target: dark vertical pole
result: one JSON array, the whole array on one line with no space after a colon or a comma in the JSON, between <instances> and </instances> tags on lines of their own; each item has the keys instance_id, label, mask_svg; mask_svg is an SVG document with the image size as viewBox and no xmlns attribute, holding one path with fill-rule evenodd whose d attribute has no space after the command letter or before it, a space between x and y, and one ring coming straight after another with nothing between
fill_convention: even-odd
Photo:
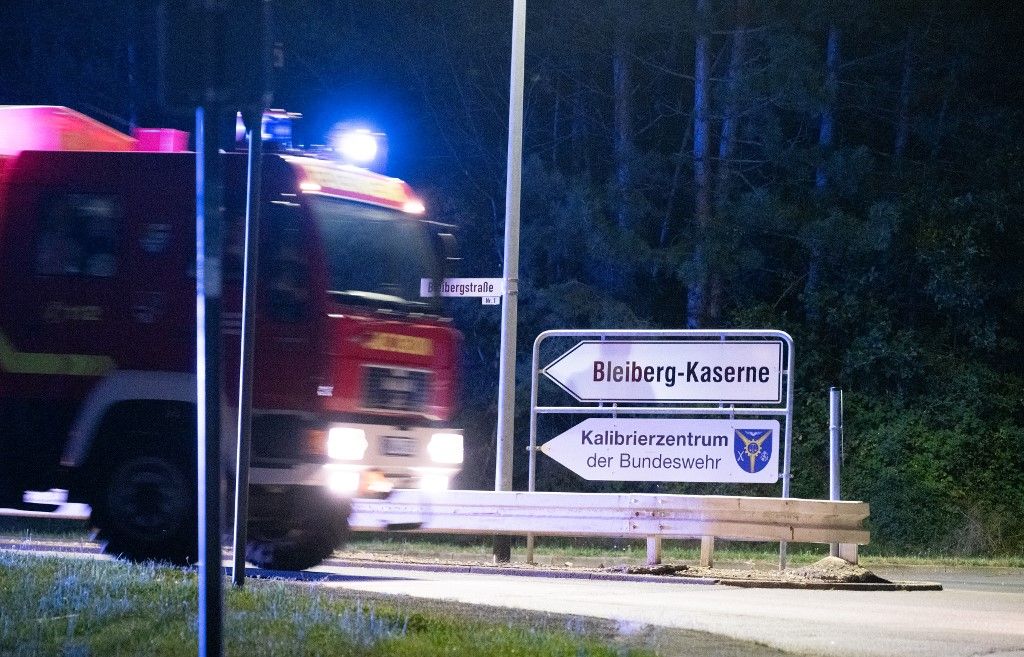
<instances>
[{"instance_id":1,"label":"dark vertical pole","mask_svg":"<svg viewBox=\"0 0 1024 657\"><path fill-rule=\"evenodd\" d=\"M252 115L247 119L249 147L248 156L248 194L246 210L242 313L242 326L237 437L234 519L232 583L239 588L244 584L245 572L245 548L247 537L249 470L251 457L251 421L255 327L254 316L254 301L258 263L259 223L259 210L261 190L262 133L261 113L254 119Z\"/></svg>"},{"instance_id":2,"label":"dark vertical pole","mask_svg":"<svg viewBox=\"0 0 1024 657\"><path fill-rule=\"evenodd\" d=\"M837 501L841 500L840 481L841 446L843 428L842 415L842 390L832 387L829 394L830 403L829 444L829 501ZM839 543L832 543L830 547L830 556L840 556L840 551Z\"/></svg>"},{"instance_id":3,"label":"dark vertical pole","mask_svg":"<svg viewBox=\"0 0 1024 657\"><path fill-rule=\"evenodd\" d=\"M216 149L210 154L212 139L208 132L212 120L206 108L200 107L196 114L197 153L196 160L196 195L197 221L196 244L197 300L197 333L198 469L199 480L198 501L199 563L199 657L209 657L221 655L221 628L222 606L221 577L219 456L220 430L219 375L219 265L216 246L219 208L211 199L210 164L215 165Z\"/></svg>"},{"instance_id":4,"label":"dark vertical pole","mask_svg":"<svg viewBox=\"0 0 1024 657\"><path fill-rule=\"evenodd\" d=\"M516 351L518 290L521 173L522 169L523 121L523 102L525 66L526 0L513 0L513 10L508 141L503 269L505 296L502 306L501 340L499 358L499 378L495 491L512 491L513 473ZM500 535L495 538L493 553L496 562L509 562L511 557L511 538Z\"/></svg>"},{"instance_id":5,"label":"dark vertical pole","mask_svg":"<svg viewBox=\"0 0 1024 657\"><path fill-rule=\"evenodd\" d=\"M196 182L197 372L197 417L199 584L198 657L219 657L223 654L222 621L223 606L220 521L221 492L220 479L220 431L221 427L220 380L221 245L220 240L222 178L219 166L218 137L219 98L217 87L216 28L219 22L218 5L214 0L206 0L202 17L203 96L196 112Z\"/></svg>"},{"instance_id":6,"label":"dark vertical pole","mask_svg":"<svg viewBox=\"0 0 1024 657\"><path fill-rule=\"evenodd\" d=\"M259 106L246 111L245 122L248 133L249 152L248 167L248 189L245 225L245 246L243 288L243 318L240 361L235 490L232 581L235 586L242 587L245 579L245 548L247 537L249 470L251 455L251 432L254 349L255 331L254 310L258 264L259 227L261 203L262 155L262 113L272 102L269 67L272 18L272 0L262 0L262 38L260 42L258 86Z\"/></svg>"}]
</instances>

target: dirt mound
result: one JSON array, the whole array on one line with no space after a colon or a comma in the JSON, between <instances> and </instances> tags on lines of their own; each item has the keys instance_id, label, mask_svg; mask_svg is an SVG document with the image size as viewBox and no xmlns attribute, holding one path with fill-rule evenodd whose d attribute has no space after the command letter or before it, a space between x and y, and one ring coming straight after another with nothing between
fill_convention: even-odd
<instances>
[{"instance_id":1,"label":"dirt mound","mask_svg":"<svg viewBox=\"0 0 1024 657\"><path fill-rule=\"evenodd\" d=\"M851 564L837 557L829 556L811 565L802 568L794 569L793 574L812 580L828 582L855 583L888 583L890 582L857 565Z\"/></svg>"},{"instance_id":2,"label":"dirt mound","mask_svg":"<svg viewBox=\"0 0 1024 657\"><path fill-rule=\"evenodd\" d=\"M789 570L764 569L705 568L676 564L663 564L655 566L634 566L615 569L620 572L635 574L706 578L730 581L759 581L798 584L833 583L873 583L884 584L888 581L857 565L851 564L839 558L829 556L809 566Z\"/></svg>"}]
</instances>

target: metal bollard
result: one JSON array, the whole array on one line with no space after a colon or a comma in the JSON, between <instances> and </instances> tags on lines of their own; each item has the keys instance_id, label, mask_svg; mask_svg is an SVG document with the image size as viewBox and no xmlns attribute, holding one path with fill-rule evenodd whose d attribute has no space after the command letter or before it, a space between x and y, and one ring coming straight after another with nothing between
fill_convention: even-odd
<instances>
[{"instance_id":1,"label":"metal bollard","mask_svg":"<svg viewBox=\"0 0 1024 657\"><path fill-rule=\"evenodd\" d=\"M830 390L829 454L829 501L837 501L841 500L840 491L840 469L843 426L842 413L842 391L834 386ZM839 543L832 543L830 547L830 556L840 556Z\"/></svg>"}]
</instances>

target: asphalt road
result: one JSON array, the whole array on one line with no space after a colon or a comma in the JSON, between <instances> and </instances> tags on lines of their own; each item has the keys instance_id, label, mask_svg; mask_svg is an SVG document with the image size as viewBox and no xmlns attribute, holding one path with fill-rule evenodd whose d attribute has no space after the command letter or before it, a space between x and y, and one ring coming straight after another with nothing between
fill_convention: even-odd
<instances>
[{"instance_id":1,"label":"asphalt road","mask_svg":"<svg viewBox=\"0 0 1024 657\"><path fill-rule=\"evenodd\" d=\"M665 582L633 582L416 571L362 567L323 567L318 570L336 575L322 585L349 589L612 619L625 627L648 625L703 631L803 654L846 656L907 656L954 657L975 655L1024 657L1024 573L1018 570L995 571L952 569L879 570L879 574L891 578L940 581L947 589L935 592L876 592L738 588Z\"/></svg>"}]
</instances>

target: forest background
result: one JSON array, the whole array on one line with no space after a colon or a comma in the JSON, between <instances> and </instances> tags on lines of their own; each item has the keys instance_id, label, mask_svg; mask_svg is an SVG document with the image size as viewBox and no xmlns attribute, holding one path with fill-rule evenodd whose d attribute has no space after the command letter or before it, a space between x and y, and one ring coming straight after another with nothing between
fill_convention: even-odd
<instances>
[{"instance_id":1,"label":"forest background","mask_svg":"<svg viewBox=\"0 0 1024 657\"><path fill-rule=\"evenodd\" d=\"M921 0L530 0L528 8L516 431L516 488L525 488L530 351L537 333L552 328L776 328L795 337L797 370L792 493L802 498L827 496L827 388L845 390L843 497L871 502L872 542L877 549L964 554L1021 554L1024 549L1024 284L1024 182L1023 8L1016 3ZM462 276L499 277L502 269L511 4L462 0L275 0L275 104L306 115L298 130L299 141L320 142L335 120L368 119L389 135L390 173L408 179L425 197L433 218L459 226ZM169 67L168 15L186 4L161 0L7 1L0 8L0 103L67 104L125 131L134 125L190 128L189 119L164 102L176 75ZM467 465L458 485L487 489L493 486L500 311L495 307L454 300L450 308L466 338L463 424L467 431ZM541 457L538 490L619 490L778 495L778 486L588 483ZM243 29L224 32L227 50L251 48Z\"/></svg>"}]
</instances>

